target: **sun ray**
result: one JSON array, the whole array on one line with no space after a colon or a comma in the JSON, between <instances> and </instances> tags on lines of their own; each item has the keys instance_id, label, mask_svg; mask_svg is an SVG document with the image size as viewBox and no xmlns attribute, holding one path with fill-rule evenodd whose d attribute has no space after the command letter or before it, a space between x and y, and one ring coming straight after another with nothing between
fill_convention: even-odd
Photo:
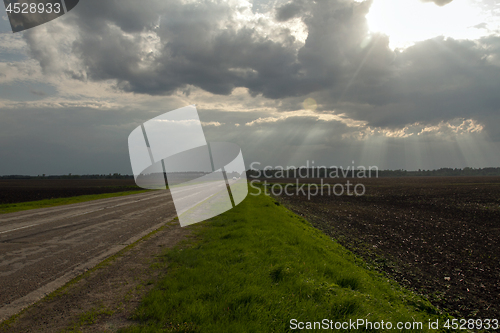
<instances>
[{"instance_id":1,"label":"sun ray","mask_svg":"<svg viewBox=\"0 0 500 333\"><path fill-rule=\"evenodd\" d=\"M338 103L340 103L352 84L353 84L357 76L364 66L366 62L370 56L377 43L380 36L377 36L376 39L371 41L371 44L369 49L361 62L349 81L342 93L338 99Z\"/></svg>"}]
</instances>

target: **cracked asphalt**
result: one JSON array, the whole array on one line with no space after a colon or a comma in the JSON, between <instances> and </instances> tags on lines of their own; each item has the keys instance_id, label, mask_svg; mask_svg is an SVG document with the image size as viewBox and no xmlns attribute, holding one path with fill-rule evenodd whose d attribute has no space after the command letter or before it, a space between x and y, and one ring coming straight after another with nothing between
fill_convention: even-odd
<instances>
[{"instance_id":1,"label":"cracked asphalt","mask_svg":"<svg viewBox=\"0 0 500 333\"><path fill-rule=\"evenodd\" d=\"M151 192L36 210L0 215L0 320L6 319L64 284L93 266L176 217L176 213L171 195L168 191L151 191Z\"/></svg>"}]
</instances>

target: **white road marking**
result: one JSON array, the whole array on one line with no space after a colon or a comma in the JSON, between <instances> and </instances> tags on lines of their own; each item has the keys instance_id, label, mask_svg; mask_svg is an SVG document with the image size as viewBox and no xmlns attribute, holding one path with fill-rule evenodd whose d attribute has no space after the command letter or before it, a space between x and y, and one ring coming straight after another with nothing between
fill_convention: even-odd
<instances>
[{"instance_id":1,"label":"white road marking","mask_svg":"<svg viewBox=\"0 0 500 333\"><path fill-rule=\"evenodd\" d=\"M89 211L68 216L63 218L74 217L84 215L103 210L117 207L130 204L129 201L125 203L121 203L116 205L104 207L97 209ZM42 224L51 223L58 221L59 220L54 220L44 223L40 223L22 227L17 228L1 232L0 234L3 234L11 232L28 228ZM177 193L181 192L190 191L201 187L205 187L213 185L211 182L207 184L195 185L193 187L189 187L185 189L179 190L178 189ZM135 200L136 202L141 201L147 200L156 199L158 195L155 195L151 197ZM178 199L178 200L182 200L195 195L200 194L200 192L190 194ZM205 200L205 199L196 203L195 205L200 202ZM215 187L222 187L222 185L218 185L220 186Z\"/></svg>"},{"instance_id":2,"label":"white road marking","mask_svg":"<svg viewBox=\"0 0 500 333\"><path fill-rule=\"evenodd\" d=\"M14 229L9 230L1 232L0 233L1 234L2 234L18 230L25 229L30 227L40 225L38 224L34 224L32 225L26 226Z\"/></svg>"}]
</instances>

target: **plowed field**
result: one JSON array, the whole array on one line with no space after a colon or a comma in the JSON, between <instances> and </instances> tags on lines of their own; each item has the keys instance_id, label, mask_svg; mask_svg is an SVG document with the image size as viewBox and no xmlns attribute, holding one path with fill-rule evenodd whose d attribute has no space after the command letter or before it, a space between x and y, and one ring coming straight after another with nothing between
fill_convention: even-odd
<instances>
[{"instance_id":1,"label":"plowed field","mask_svg":"<svg viewBox=\"0 0 500 333\"><path fill-rule=\"evenodd\" d=\"M412 178L390 178L350 180L366 184L366 194L362 196L333 195L311 196L309 201L305 195L279 196L282 203L307 219L324 232L380 270L385 272L406 286L425 295L436 305L459 318L500 318L500 177L450 177L436 178L416 177ZM330 179L329 182L345 184L345 180ZM295 180L280 180L280 183L295 183ZM318 180L302 179L301 182L319 182Z\"/></svg>"},{"instance_id":2,"label":"plowed field","mask_svg":"<svg viewBox=\"0 0 500 333\"><path fill-rule=\"evenodd\" d=\"M28 179L24 180L0 180L0 204L7 204L58 198L72 197L76 196L139 190L143 190L136 186L133 179L101 179L79 180L40 179L39 179Z\"/></svg>"}]
</instances>

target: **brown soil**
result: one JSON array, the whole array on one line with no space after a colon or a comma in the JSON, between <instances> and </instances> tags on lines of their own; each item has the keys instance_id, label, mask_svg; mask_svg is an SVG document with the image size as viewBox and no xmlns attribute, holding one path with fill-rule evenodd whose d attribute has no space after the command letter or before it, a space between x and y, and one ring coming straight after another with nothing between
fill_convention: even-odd
<instances>
[{"instance_id":1,"label":"brown soil","mask_svg":"<svg viewBox=\"0 0 500 333\"><path fill-rule=\"evenodd\" d=\"M312 224L364 259L378 269L384 271L407 287L427 296L435 305L460 318L500 319L500 252L498 248L500 241L500 177L474 177L434 178L417 177L413 178L389 178L356 180L366 185L366 196L338 196L333 195L313 196L308 200L304 195L280 196L281 202L297 213L308 218ZM330 179L331 183L345 183L345 179ZM318 180L302 180L306 182L315 182Z\"/></svg>"},{"instance_id":2,"label":"brown soil","mask_svg":"<svg viewBox=\"0 0 500 333\"><path fill-rule=\"evenodd\" d=\"M119 329L134 324L129 318L141 300L159 278L159 274L166 274L164 268L166 264L160 255L165 249L173 247L190 235L190 228L181 228L176 220L151 235L146 237L139 241L132 247L127 248L111 259L85 274L26 310L8 324L0 326L0 332L50 332L73 331L96 332L115 332Z\"/></svg>"},{"instance_id":3,"label":"brown soil","mask_svg":"<svg viewBox=\"0 0 500 333\"><path fill-rule=\"evenodd\" d=\"M119 192L126 191L143 190L135 185L134 179L83 179L79 180L39 179L15 180L8 180L2 179L0 182L0 204L8 204L56 198L63 198L84 195L88 195Z\"/></svg>"}]
</instances>

